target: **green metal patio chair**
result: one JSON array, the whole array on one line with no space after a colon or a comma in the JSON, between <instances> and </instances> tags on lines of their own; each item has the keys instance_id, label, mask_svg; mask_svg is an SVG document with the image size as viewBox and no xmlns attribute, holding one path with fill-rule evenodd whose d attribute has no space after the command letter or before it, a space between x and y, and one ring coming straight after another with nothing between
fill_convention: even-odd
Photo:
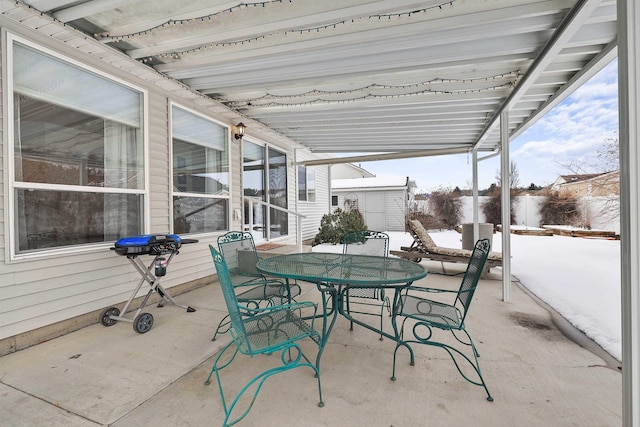
<instances>
[{"instance_id":1,"label":"green metal patio chair","mask_svg":"<svg viewBox=\"0 0 640 427\"><path fill-rule=\"evenodd\" d=\"M380 316L380 330L383 331L383 316L385 307L391 315L390 302L389 298L385 296L384 289L348 286L343 293L342 298L342 302L348 314L355 313ZM343 248L343 253L350 254L381 256L387 257L389 253L389 237L386 233L369 230L345 233ZM351 304L356 304L380 307L379 313L374 313L363 311L356 311L351 309ZM353 322L350 322L350 330L353 330ZM380 335L380 341L384 337ZM372 300L377 302L373 304Z\"/></svg>"},{"instance_id":2,"label":"green metal patio chair","mask_svg":"<svg viewBox=\"0 0 640 427\"><path fill-rule=\"evenodd\" d=\"M297 342L309 337L321 349L322 343L321 336L314 328L313 324L318 306L311 302L299 302L290 304L274 305L263 308L252 308L241 304L237 298L228 268L221 254L209 245L229 314L230 324L229 331L233 340L224 347L216 358L205 384L210 384L211 377L215 373L225 415L223 427L234 425L247 415L256 399L265 381L273 375L300 367L308 367L313 370L318 383L319 399L318 407L324 406L320 379L319 358L314 365L304 353ZM220 371L232 363L238 352L251 357L259 355L269 355L281 351L280 359L283 365L271 368L257 375L246 384L227 406L226 400L220 375ZM243 395L253 389L253 395L247 407L239 413L237 417L231 418L232 413ZM230 348L232 352L228 359L222 357ZM303 312L310 323L302 318Z\"/></svg>"},{"instance_id":3,"label":"green metal patio chair","mask_svg":"<svg viewBox=\"0 0 640 427\"><path fill-rule=\"evenodd\" d=\"M471 337L466 329L465 320L477 286L490 251L490 243L487 238L476 242L474 249L461 283L460 287L457 291L413 286L394 303L394 326L397 330L397 318L403 317L399 333L395 331L399 338L394 352L392 380L395 380L396 360L397 351L402 345L410 351L410 364L414 366L414 355L410 344L424 344L442 348L448 353L462 377L472 384L484 387L487 394L487 400L493 401L482 375L478 360L479 355ZM473 359L468 356L461 350L449 344L435 340L435 329L452 332L455 342L471 348L473 355ZM455 294L453 305L409 294L410 291L416 291L436 293L451 293ZM405 327L409 319L414 320L413 325L410 329L412 336L405 341ZM474 372L464 372L459 363L466 361L470 364ZM457 336L458 331L466 335L466 340Z\"/></svg>"},{"instance_id":4,"label":"green metal patio chair","mask_svg":"<svg viewBox=\"0 0 640 427\"><path fill-rule=\"evenodd\" d=\"M232 283L236 290L238 301L252 308L260 308L263 304L267 306L294 301L301 291L300 286L296 284L288 285L279 279L268 279L255 268L259 259L253 238L250 232L231 231L217 238L218 250L222 255L228 267ZM230 325L229 317L225 316L219 323L214 333L212 341L216 340L218 334L227 332Z\"/></svg>"}]
</instances>

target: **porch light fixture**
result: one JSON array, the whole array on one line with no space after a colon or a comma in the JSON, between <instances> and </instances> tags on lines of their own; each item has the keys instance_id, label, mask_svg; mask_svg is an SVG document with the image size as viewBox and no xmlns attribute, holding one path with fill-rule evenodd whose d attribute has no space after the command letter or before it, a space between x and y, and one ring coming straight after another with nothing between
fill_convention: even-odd
<instances>
[{"instance_id":1,"label":"porch light fixture","mask_svg":"<svg viewBox=\"0 0 640 427\"><path fill-rule=\"evenodd\" d=\"M241 122L234 127L234 138L237 140L241 140L245 134L246 126Z\"/></svg>"}]
</instances>

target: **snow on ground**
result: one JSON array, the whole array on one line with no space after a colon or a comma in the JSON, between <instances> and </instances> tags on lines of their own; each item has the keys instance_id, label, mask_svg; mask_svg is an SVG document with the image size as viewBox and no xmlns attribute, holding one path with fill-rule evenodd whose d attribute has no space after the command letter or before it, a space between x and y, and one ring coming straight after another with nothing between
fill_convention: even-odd
<instances>
[{"instance_id":1,"label":"snow on ground","mask_svg":"<svg viewBox=\"0 0 640 427\"><path fill-rule=\"evenodd\" d=\"M552 307L576 327L582 331L617 359L621 361L621 331L620 242L613 240L558 236L532 236L511 234L512 263L510 272L528 289ZM429 231L430 235L439 246L457 248L461 248L461 235L455 231ZM389 232L391 250L399 250L401 246L409 246L413 240L409 233ZM341 245L325 245L314 246L313 251L341 252ZM493 237L492 251L501 251L501 233L495 233Z\"/></svg>"}]
</instances>

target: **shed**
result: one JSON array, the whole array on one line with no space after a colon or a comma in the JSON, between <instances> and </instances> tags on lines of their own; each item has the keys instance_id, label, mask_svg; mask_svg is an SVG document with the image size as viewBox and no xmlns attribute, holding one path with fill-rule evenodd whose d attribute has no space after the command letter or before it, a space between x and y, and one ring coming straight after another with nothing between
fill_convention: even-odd
<instances>
[{"instance_id":1,"label":"shed","mask_svg":"<svg viewBox=\"0 0 640 427\"><path fill-rule=\"evenodd\" d=\"M415 182L406 177L373 177L369 178L337 179L332 180L332 210L339 208L346 210L356 209L360 211L369 229L381 231L405 231L405 219L414 197L416 186Z\"/></svg>"}]
</instances>

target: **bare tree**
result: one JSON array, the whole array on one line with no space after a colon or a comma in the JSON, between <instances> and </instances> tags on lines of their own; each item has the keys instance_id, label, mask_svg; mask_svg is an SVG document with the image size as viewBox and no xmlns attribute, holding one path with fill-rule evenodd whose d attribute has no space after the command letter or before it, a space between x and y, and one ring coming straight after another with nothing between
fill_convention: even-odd
<instances>
[{"instance_id":1,"label":"bare tree","mask_svg":"<svg viewBox=\"0 0 640 427\"><path fill-rule=\"evenodd\" d=\"M495 224L499 224L503 221L501 215L502 203L501 196L502 178L500 170L496 170L496 177L497 185L491 187L489 193L487 194L489 198L483 203L482 208L486 221ZM510 163L509 180L510 196L510 223L515 224L515 210L514 210L516 202L515 196L519 195L519 172L516 163L512 161Z\"/></svg>"},{"instance_id":2,"label":"bare tree","mask_svg":"<svg viewBox=\"0 0 640 427\"><path fill-rule=\"evenodd\" d=\"M512 190L517 190L520 186L519 171L515 162L513 160L510 162L509 181L509 188ZM496 170L496 176L495 176L498 187L502 187L502 176L500 170Z\"/></svg>"}]
</instances>

